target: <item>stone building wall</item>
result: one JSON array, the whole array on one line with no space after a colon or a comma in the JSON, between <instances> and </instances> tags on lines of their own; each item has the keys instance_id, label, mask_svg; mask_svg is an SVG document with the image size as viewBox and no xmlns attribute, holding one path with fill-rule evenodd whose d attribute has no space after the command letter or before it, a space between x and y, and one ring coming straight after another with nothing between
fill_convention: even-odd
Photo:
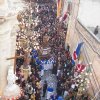
<instances>
[{"instance_id":1,"label":"stone building wall","mask_svg":"<svg viewBox=\"0 0 100 100\"><path fill-rule=\"evenodd\" d=\"M69 21L67 34L66 39L66 44L68 43L70 46L71 50L71 54L72 54L74 50L75 50L78 43L83 41L84 43L83 47L81 51L81 55L82 54L84 58L84 62L87 66L87 67L91 68L91 74L89 74L89 79L91 83L90 86L89 90L90 90L93 95L94 95L93 92L94 90L94 93L98 92L100 88L100 41L85 28L84 25L81 24L77 19L78 12L79 8L79 0L72 0L72 9Z\"/></svg>"},{"instance_id":2,"label":"stone building wall","mask_svg":"<svg viewBox=\"0 0 100 100\"><path fill-rule=\"evenodd\" d=\"M93 87L95 92L99 91L100 87L100 41L98 40L97 40L96 36L95 36L88 31L78 20L75 27L75 35L76 33L79 37L79 41L80 40L84 42L83 50L82 48L82 53L84 56L85 63L87 64L91 63L92 64L88 67L90 67L92 72L92 75L89 76L91 80L92 85L91 89Z\"/></svg>"}]
</instances>

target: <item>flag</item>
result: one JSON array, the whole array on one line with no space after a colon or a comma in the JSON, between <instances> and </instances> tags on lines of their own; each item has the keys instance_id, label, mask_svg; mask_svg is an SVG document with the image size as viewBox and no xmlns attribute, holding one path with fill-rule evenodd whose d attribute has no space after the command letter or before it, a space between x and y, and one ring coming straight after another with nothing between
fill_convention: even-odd
<instances>
[{"instance_id":1,"label":"flag","mask_svg":"<svg viewBox=\"0 0 100 100\"><path fill-rule=\"evenodd\" d=\"M73 66L75 66L75 62L72 58L71 61L71 62Z\"/></svg>"},{"instance_id":2,"label":"flag","mask_svg":"<svg viewBox=\"0 0 100 100\"><path fill-rule=\"evenodd\" d=\"M84 59L82 55L80 55L78 63L75 69L75 71L80 73L85 70L86 67L83 63L82 65L83 59Z\"/></svg>"},{"instance_id":3,"label":"flag","mask_svg":"<svg viewBox=\"0 0 100 100\"><path fill-rule=\"evenodd\" d=\"M68 17L67 11L64 15L59 18L60 23L61 21L65 21Z\"/></svg>"},{"instance_id":4,"label":"flag","mask_svg":"<svg viewBox=\"0 0 100 100\"><path fill-rule=\"evenodd\" d=\"M75 71L80 73L83 72L86 66L83 64L77 64Z\"/></svg>"},{"instance_id":5,"label":"flag","mask_svg":"<svg viewBox=\"0 0 100 100\"><path fill-rule=\"evenodd\" d=\"M76 60L77 58L76 52L74 50L73 56L73 60Z\"/></svg>"},{"instance_id":6,"label":"flag","mask_svg":"<svg viewBox=\"0 0 100 100\"><path fill-rule=\"evenodd\" d=\"M68 3L68 6L67 11L69 14L70 15L72 7L72 3Z\"/></svg>"},{"instance_id":7,"label":"flag","mask_svg":"<svg viewBox=\"0 0 100 100\"><path fill-rule=\"evenodd\" d=\"M78 64L81 64L82 63L84 58L83 59L82 53L79 57ZM75 61L73 57L72 58L71 62L72 64L73 65L75 66Z\"/></svg>"},{"instance_id":8,"label":"flag","mask_svg":"<svg viewBox=\"0 0 100 100\"><path fill-rule=\"evenodd\" d=\"M82 54L80 54L79 57L79 61L77 62L82 63L84 59L84 58Z\"/></svg>"},{"instance_id":9,"label":"flag","mask_svg":"<svg viewBox=\"0 0 100 100\"><path fill-rule=\"evenodd\" d=\"M57 17L61 16L60 15L62 3L62 0L57 0Z\"/></svg>"},{"instance_id":10,"label":"flag","mask_svg":"<svg viewBox=\"0 0 100 100\"><path fill-rule=\"evenodd\" d=\"M83 42L79 43L76 49L73 53L73 59L75 60L79 57L82 45L83 45Z\"/></svg>"},{"instance_id":11,"label":"flag","mask_svg":"<svg viewBox=\"0 0 100 100\"><path fill-rule=\"evenodd\" d=\"M57 0L57 17L59 17L59 8L60 0Z\"/></svg>"},{"instance_id":12,"label":"flag","mask_svg":"<svg viewBox=\"0 0 100 100\"><path fill-rule=\"evenodd\" d=\"M66 12L63 17L62 21L65 21L68 16Z\"/></svg>"}]
</instances>

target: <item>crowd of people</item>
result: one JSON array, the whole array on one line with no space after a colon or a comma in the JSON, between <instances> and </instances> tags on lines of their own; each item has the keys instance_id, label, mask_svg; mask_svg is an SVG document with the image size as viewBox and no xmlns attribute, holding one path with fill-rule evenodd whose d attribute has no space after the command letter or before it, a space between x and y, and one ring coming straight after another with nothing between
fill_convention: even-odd
<instances>
[{"instance_id":1,"label":"crowd of people","mask_svg":"<svg viewBox=\"0 0 100 100\"><path fill-rule=\"evenodd\" d=\"M50 3L50 1L48 0L30 0L31 2L40 3L44 3L42 4L46 3ZM24 0L28 2L30 1L28 0ZM54 2L54 0L51 0L51 2Z\"/></svg>"},{"instance_id":2,"label":"crowd of people","mask_svg":"<svg viewBox=\"0 0 100 100\"><path fill-rule=\"evenodd\" d=\"M35 0L33 1L40 4L36 6L35 6L34 10L32 13L32 19L34 19L34 17L37 17L39 21L38 22L35 26L33 22L31 22L30 26L27 26L26 23L28 19L28 16L23 16L24 21L23 19L22 21L22 16L18 16L18 19L21 24L24 23L24 30L19 24L20 29L19 33L24 35L27 40L28 37L31 42L34 37L33 38L25 36L25 30L29 28L32 31L39 34L36 40L37 40L40 46L44 46L42 45L45 44L43 40L44 36L48 36L49 38L47 45L51 48L51 51L49 55L51 55L53 56L55 61L54 62L52 72L57 78L57 84L56 93L58 94L53 94L50 98L50 100L89 100L88 95L84 94L81 94L80 97L81 99L78 98L78 91L80 84L74 76L74 66L72 63L72 58L70 54L70 47L68 44L66 48L65 45L65 39L67 31L67 27L63 22L59 22L59 20L57 17L56 13L57 11L56 4L53 0L52 3L50 0ZM39 65L35 62L35 60L32 56L32 52L30 51L28 56L27 57L29 56L28 64L27 61L25 59L26 52L23 47L20 47L16 52L17 56L23 55L23 56L16 59L16 75L18 76L18 80L15 82L22 88L23 92L22 97L18 99L21 100L42 100L42 96L45 97L48 85L46 79L43 84L41 81L41 77L40 73L41 69ZM28 66L30 67L30 71L28 76L25 80L24 73L22 73L22 71L21 67L24 66ZM20 36L18 34L17 39L17 43ZM33 49L35 49L31 46L30 44L30 48ZM43 3L44 3L46 4L43 5ZM42 1L46 1L44 2ZM46 57L45 59L47 59ZM40 94L42 93L42 95ZM42 5L41 3L42 2Z\"/></svg>"}]
</instances>

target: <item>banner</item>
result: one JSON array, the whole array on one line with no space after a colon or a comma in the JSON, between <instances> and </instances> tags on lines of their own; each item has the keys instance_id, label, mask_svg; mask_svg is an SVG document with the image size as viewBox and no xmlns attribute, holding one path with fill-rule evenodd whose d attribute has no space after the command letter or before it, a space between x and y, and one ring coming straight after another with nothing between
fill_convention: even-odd
<instances>
[{"instance_id":1,"label":"banner","mask_svg":"<svg viewBox=\"0 0 100 100\"><path fill-rule=\"evenodd\" d=\"M79 58L78 64L77 65L75 69L75 71L80 73L84 71L86 67L85 63L84 65L83 63L84 57L83 59L82 53Z\"/></svg>"},{"instance_id":2,"label":"banner","mask_svg":"<svg viewBox=\"0 0 100 100\"><path fill-rule=\"evenodd\" d=\"M83 42L79 43L78 44L78 45L76 49L73 53L73 59L75 60L79 57L80 53L83 43Z\"/></svg>"},{"instance_id":3,"label":"banner","mask_svg":"<svg viewBox=\"0 0 100 100\"><path fill-rule=\"evenodd\" d=\"M76 72L79 72L80 73L84 71L86 66L83 64L78 64L76 67Z\"/></svg>"},{"instance_id":4,"label":"banner","mask_svg":"<svg viewBox=\"0 0 100 100\"><path fill-rule=\"evenodd\" d=\"M57 18L60 17L62 5L62 0L57 0Z\"/></svg>"}]
</instances>

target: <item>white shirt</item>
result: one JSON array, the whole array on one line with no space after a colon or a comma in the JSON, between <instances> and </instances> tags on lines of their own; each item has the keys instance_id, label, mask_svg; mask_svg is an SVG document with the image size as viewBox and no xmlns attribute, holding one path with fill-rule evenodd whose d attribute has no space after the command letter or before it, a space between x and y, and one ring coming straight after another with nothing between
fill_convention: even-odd
<instances>
[{"instance_id":1,"label":"white shirt","mask_svg":"<svg viewBox=\"0 0 100 100\"><path fill-rule=\"evenodd\" d=\"M75 84L72 84L71 87L73 90L75 88Z\"/></svg>"},{"instance_id":2,"label":"white shirt","mask_svg":"<svg viewBox=\"0 0 100 100\"><path fill-rule=\"evenodd\" d=\"M59 75L60 71L61 70L57 70L57 77Z\"/></svg>"},{"instance_id":3,"label":"white shirt","mask_svg":"<svg viewBox=\"0 0 100 100\"><path fill-rule=\"evenodd\" d=\"M68 94L68 91L64 91L64 99L67 95L68 97L69 92Z\"/></svg>"}]
</instances>

